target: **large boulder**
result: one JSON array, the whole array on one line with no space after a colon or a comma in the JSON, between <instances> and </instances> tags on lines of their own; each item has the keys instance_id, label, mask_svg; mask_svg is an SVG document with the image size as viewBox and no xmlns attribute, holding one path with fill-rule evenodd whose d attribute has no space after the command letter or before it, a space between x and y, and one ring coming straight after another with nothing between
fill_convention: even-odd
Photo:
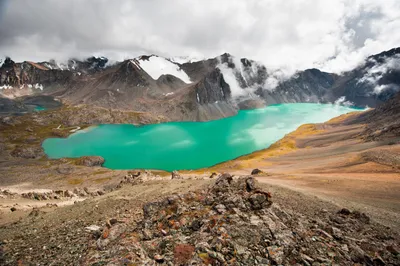
<instances>
[{"instance_id":1,"label":"large boulder","mask_svg":"<svg viewBox=\"0 0 400 266\"><path fill-rule=\"evenodd\" d=\"M251 175L255 175L260 174L263 172L261 170L256 168L257 169L253 169L251 173Z\"/></svg>"}]
</instances>

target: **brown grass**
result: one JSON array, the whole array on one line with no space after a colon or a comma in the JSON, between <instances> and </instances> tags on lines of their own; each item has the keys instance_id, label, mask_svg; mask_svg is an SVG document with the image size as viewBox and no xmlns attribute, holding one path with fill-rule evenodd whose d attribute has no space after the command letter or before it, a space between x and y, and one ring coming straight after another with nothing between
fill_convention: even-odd
<instances>
[{"instance_id":1,"label":"brown grass","mask_svg":"<svg viewBox=\"0 0 400 266\"><path fill-rule=\"evenodd\" d=\"M98 184L104 183L113 179L110 177L105 177L103 178L98 178L93 180L93 182L97 183Z\"/></svg>"},{"instance_id":2,"label":"brown grass","mask_svg":"<svg viewBox=\"0 0 400 266\"><path fill-rule=\"evenodd\" d=\"M73 185L77 185L82 184L84 180L81 178L73 178L68 180L68 184Z\"/></svg>"},{"instance_id":3,"label":"brown grass","mask_svg":"<svg viewBox=\"0 0 400 266\"><path fill-rule=\"evenodd\" d=\"M263 150L257 151L248 155L245 155L224 163L218 164L209 168L204 169L200 169L192 172L216 171L222 171L228 169L237 169L237 170L249 168L257 166L259 167L267 165L271 163L263 162L264 159L271 157L280 156L291 152L297 149L296 143L296 139L307 136L316 134L324 132L323 130L319 130L315 124L304 124L298 128L294 131L286 135L280 140L271 145L269 148Z\"/></svg>"},{"instance_id":4,"label":"brown grass","mask_svg":"<svg viewBox=\"0 0 400 266\"><path fill-rule=\"evenodd\" d=\"M354 111L356 112L352 112L340 115L340 116L335 117L331 119L325 123L323 124L336 124L344 122L344 121L355 117L359 115L361 113L358 111Z\"/></svg>"}]
</instances>

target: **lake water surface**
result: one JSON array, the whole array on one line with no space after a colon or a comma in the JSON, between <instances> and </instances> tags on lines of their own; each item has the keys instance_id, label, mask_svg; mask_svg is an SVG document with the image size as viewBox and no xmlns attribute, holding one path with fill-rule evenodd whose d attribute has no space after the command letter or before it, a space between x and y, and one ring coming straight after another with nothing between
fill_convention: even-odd
<instances>
[{"instance_id":1,"label":"lake water surface","mask_svg":"<svg viewBox=\"0 0 400 266\"><path fill-rule=\"evenodd\" d=\"M360 109L328 104L297 103L273 105L260 109L241 111L236 116L208 122L174 122L142 126L124 125L101 125L77 132L65 139L59 138L49 138L43 142L43 147L47 155L51 158L74 157L98 155L105 158L105 167L113 169L137 169L141 168L150 169L175 170L203 168L247 154L267 147L301 125L307 123L315 123L324 122L339 115Z\"/></svg>"},{"instance_id":2,"label":"lake water surface","mask_svg":"<svg viewBox=\"0 0 400 266\"><path fill-rule=\"evenodd\" d=\"M34 111L40 112L38 111L43 111L47 110L47 108L40 106L36 106L34 109Z\"/></svg>"}]
</instances>

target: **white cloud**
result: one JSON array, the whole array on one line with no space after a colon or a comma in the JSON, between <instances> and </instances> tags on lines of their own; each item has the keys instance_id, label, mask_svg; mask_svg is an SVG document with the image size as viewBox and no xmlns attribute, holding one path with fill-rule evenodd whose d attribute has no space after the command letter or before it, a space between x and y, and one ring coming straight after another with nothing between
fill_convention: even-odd
<instances>
[{"instance_id":1,"label":"white cloud","mask_svg":"<svg viewBox=\"0 0 400 266\"><path fill-rule=\"evenodd\" d=\"M369 83L373 85L375 94L379 94L383 91L387 89L393 89L397 90L400 88L394 84L379 84L379 81L383 78L385 74L390 73L390 71L400 71L400 56L397 55L386 59L381 64L372 59L368 59L375 65L373 67L368 69L367 73L357 82L362 83Z\"/></svg>"},{"instance_id":2,"label":"white cloud","mask_svg":"<svg viewBox=\"0 0 400 266\"><path fill-rule=\"evenodd\" d=\"M0 56L8 55L18 61L27 60L41 61L51 58L62 60L71 57L82 57L94 54L104 55L115 60L135 57L139 55L153 53L166 57L179 56L212 57L228 52L239 57L246 57L260 61L270 68L283 68L293 73L297 69L317 67L327 71L339 72L353 68L369 55L393 48L400 44L400 1L396 0L377 1L373 0L334 0L330 1L312 0L267 0L263 1L251 0L194 0L190 1L182 0L165 1L161 0L134 1L124 0L82 0L41 0L39 5L37 1L25 0L10 0L1 6L0 19Z\"/></svg>"},{"instance_id":3,"label":"white cloud","mask_svg":"<svg viewBox=\"0 0 400 266\"><path fill-rule=\"evenodd\" d=\"M346 101L346 98L347 97L343 96L339 98L333 103L336 105L341 105L349 107L354 106L354 103L350 101Z\"/></svg>"}]
</instances>

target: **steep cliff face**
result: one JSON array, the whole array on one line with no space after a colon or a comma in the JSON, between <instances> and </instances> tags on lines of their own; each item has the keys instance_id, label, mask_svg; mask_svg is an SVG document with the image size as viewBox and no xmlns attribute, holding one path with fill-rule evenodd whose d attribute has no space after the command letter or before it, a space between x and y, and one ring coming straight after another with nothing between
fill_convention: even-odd
<instances>
[{"instance_id":1,"label":"steep cliff face","mask_svg":"<svg viewBox=\"0 0 400 266\"><path fill-rule=\"evenodd\" d=\"M258 62L244 58L240 59L227 53L215 58L194 62L178 63L172 60L154 55L143 56L110 65L105 57L92 57L82 61L74 59L62 64L54 61L36 63L30 62L16 63L8 57L0 68L0 97L19 100L28 95L48 95L59 99L67 104L91 104L107 108L150 112L167 116L172 120L204 120L215 119L236 114L238 110L256 108L275 103L318 102L324 103L339 101L346 101L356 105L374 107L391 98L400 88L400 49L396 48L367 58L364 64L353 70L339 75L314 69L299 71L289 78L282 78L281 73L268 69Z\"/></svg>"},{"instance_id":2,"label":"steep cliff face","mask_svg":"<svg viewBox=\"0 0 400 266\"><path fill-rule=\"evenodd\" d=\"M329 99L336 99L342 96L345 96L347 100L359 105L367 105L371 107L374 107L381 104L389 99L399 91L400 79L400 48L394 48L394 49L371 56L366 59L365 63L353 70L342 74L329 91L328 93Z\"/></svg>"},{"instance_id":3,"label":"steep cliff face","mask_svg":"<svg viewBox=\"0 0 400 266\"><path fill-rule=\"evenodd\" d=\"M220 70L217 68L212 71L206 74L204 78L199 82L195 85L197 102L200 104L205 104L212 103L220 101L227 101L231 98L231 94L230 87L225 81L223 76Z\"/></svg>"},{"instance_id":4,"label":"steep cliff face","mask_svg":"<svg viewBox=\"0 0 400 266\"><path fill-rule=\"evenodd\" d=\"M396 48L389 51L374 55L366 59L365 63L353 70L339 75L332 73L323 72L317 69L308 69L303 71L299 71L289 78L283 78L275 75L273 71L269 70L262 65L254 61L246 59L237 59L228 54L222 55L219 59L219 63L215 68L220 68L225 79L230 86L232 91L232 95L239 103L257 96L267 104L294 102L319 102L323 103L334 102L340 98L359 106L366 106L374 107L388 100L399 90L400 80L400 49Z\"/></svg>"},{"instance_id":5,"label":"steep cliff face","mask_svg":"<svg viewBox=\"0 0 400 266\"><path fill-rule=\"evenodd\" d=\"M337 79L337 75L329 73L323 72L317 69L310 69L297 73L289 79L279 83L276 88L269 90L258 90L258 94L265 100L267 104L282 103L309 102L327 102L335 99L329 99L326 95Z\"/></svg>"}]
</instances>

